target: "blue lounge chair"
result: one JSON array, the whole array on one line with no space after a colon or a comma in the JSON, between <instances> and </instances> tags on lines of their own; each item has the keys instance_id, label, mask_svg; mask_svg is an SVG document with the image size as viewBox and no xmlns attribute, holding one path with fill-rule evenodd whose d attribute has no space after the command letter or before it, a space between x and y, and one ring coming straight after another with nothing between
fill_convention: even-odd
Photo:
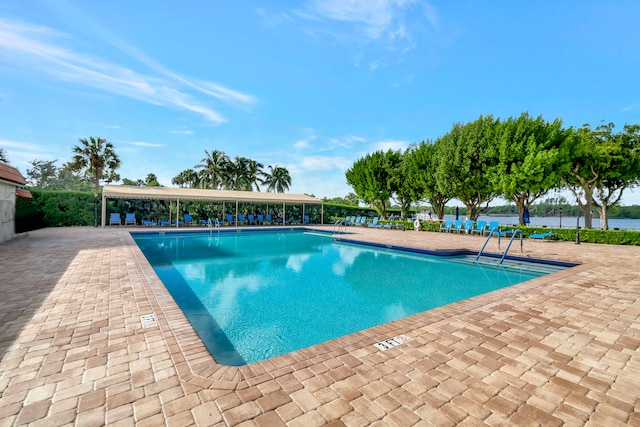
<instances>
[{"instance_id":1,"label":"blue lounge chair","mask_svg":"<svg viewBox=\"0 0 640 427\"><path fill-rule=\"evenodd\" d=\"M471 234L473 230L475 222L472 220L468 220L465 222L464 229L465 233L467 234Z\"/></svg>"},{"instance_id":2,"label":"blue lounge chair","mask_svg":"<svg viewBox=\"0 0 640 427\"><path fill-rule=\"evenodd\" d=\"M162 226L169 226L172 224L167 220L159 220L159 225Z\"/></svg>"},{"instance_id":3,"label":"blue lounge chair","mask_svg":"<svg viewBox=\"0 0 640 427\"><path fill-rule=\"evenodd\" d=\"M441 232L443 231L449 233L447 232L451 232L453 225L453 220L446 220L440 227L439 231Z\"/></svg>"},{"instance_id":4,"label":"blue lounge chair","mask_svg":"<svg viewBox=\"0 0 640 427\"><path fill-rule=\"evenodd\" d=\"M310 220L309 215L304 215L303 220L303 224L310 224Z\"/></svg>"},{"instance_id":5,"label":"blue lounge chair","mask_svg":"<svg viewBox=\"0 0 640 427\"><path fill-rule=\"evenodd\" d=\"M262 214L258 214L257 217L257 224L260 225L264 224L264 216Z\"/></svg>"},{"instance_id":6,"label":"blue lounge chair","mask_svg":"<svg viewBox=\"0 0 640 427\"><path fill-rule=\"evenodd\" d=\"M374 217L370 223L366 224L368 226L366 227L377 228L381 228L382 226L383 225L379 223L379 217Z\"/></svg>"},{"instance_id":7,"label":"blue lounge chair","mask_svg":"<svg viewBox=\"0 0 640 427\"><path fill-rule=\"evenodd\" d=\"M130 224L135 225L136 225L136 222L135 213L127 213L125 217L125 226Z\"/></svg>"},{"instance_id":8,"label":"blue lounge chair","mask_svg":"<svg viewBox=\"0 0 640 427\"><path fill-rule=\"evenodd\" d=\"M121 218L119 213L111 213L110 216L110 222L109 224L110 226L114 224L121 225Z\"/></svg>"},{"instance_id":9,"label":"blue lounge chair","mask_svg":"<svg viewBox=\"0 0 640 427\"><path fill-rule=\"evenodd\" d=\"M235 222L233 218L233 215L229 214L226 214L226 221L228 225L235 225Z\"/></svg>"},{"instance_id":10,"label":"blue lounge chair","mask_svg":"<svg viewBox=\"0 0 640 427\"><path fill-rule=\"evenodd\" d=\"M178 219L177 221L175 220L172 221L172 224L176 225L176 221L178 226L186 224L183 221Z\"/></svg>"},{"instance_id":11,"label":"blue lounge chair","mask_svg":"<svg viewBox=\"0 0 640 427\"><path fill-rule=\"evenodd\" d=\"M299 225L301 221L299 220L301 219L295 219L290 222L294 225Z\"/></svg>"},{"instance_id":12,"label":"blue lounge chair","mask_svg":"<svg viewBox=\"0 0 640 427\"><path fill-rule=\"evenodd\" d=\"M255 225L257 224L255 218L256 217L252 214L248 214L247 217L247 224L250 225Z\"/></svg>"},{"instance_id":13,"label":"blue lounge chair","mask_svg":"<svg viewBox=\"0 0 640 427\"><path fill-rule=\"evenodd\" d=\"M272 215L270 214L266 214L265 217L264 223L272 224L273 222Z\"/></svg>"},{"instance_id":14,"label":"blue lounge chair","mask_svg":"<svg viewBox=\"0 0 640 427\"><path fill-rule=\"evenodd\" d=\"M492 221L489 223L488 230L488 234L496 235L500 232L499 227L499 222L497 221Z\"/></svg>"},{"instance_id":15,"label":"blue lounge chair","mask_svg":"<svg viewBox=\"0 0 640 427\"><path fill-rule=\"evenodd\" d=\"M247 223L246 218L245 220L244 214L238 214L238 224L241 225L246 225Z\"/></svg>"},{"instance_id":16,"label":"blue lounge chair","mask_svg":"<svg viewBox=\"0 0 640 427\"><path fill-rule=\"evenodd\" d=\"M544 233L535 233L529 236L530 241L531 240L536 240L547 241L556 240L556 236L554 232L546 232Z\"/></svg>"},{"instance_id":17,"label":"blue lounge chair","mask_svg":"<svg viewBox=\"0 0 640 427\"><path fill-rule=\"evenodd\" d=\"M471 233L476 233L479 235L484 235L486 229L487 223L487 222L483 220L479 220L476 225L473 229Z\"/></svg>"},{"instance_id":18,"label":"blue lounge chair","mask_svg":"<svg viewBox=\"0 0 640 427\"><path fill-rule=\"evenodd\" d=\"M463 220L459 220L461 219L455 221L453 228L456 232L458 235L462 229L463 224Z\"/></svg>"},{"instance_id":19,"label":"blue lounge chair","mask_svg":"<svg viewBox=\"0 0 640 427\"><path fill-rule=\"evenodd\" d=\"M346 216L344 220L342 221L342 225L348 226L350 222L352 217L350 216Z\"/></svg>"},{"instance_id":20,"label":"blue lounge chair","mask_svg":"<svg viewBox=\"0 0 640 427\"><path fill-rule=\"evenodd\" d=\"M193 220L190 214L186 213L185 215L184 213L184 223L187 225L191 225L193 224Z\"/></svg>"},{"instance_id":21,"label":"blue lounge chair","mask_svg":"<svg viewBox=\"0 0 640 427\"><path fill-rule=\"evenodd\" d=\"M145 226L154 226L156 225L154 221L146 219L143 219L142 221L142 225Z\"/></svg>"}]
</instances>

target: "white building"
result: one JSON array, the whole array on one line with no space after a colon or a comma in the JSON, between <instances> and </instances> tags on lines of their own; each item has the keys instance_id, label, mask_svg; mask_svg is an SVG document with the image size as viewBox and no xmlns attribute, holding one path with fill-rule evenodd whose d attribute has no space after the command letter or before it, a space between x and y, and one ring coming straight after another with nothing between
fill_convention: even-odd
<instances>
[{"instance_id":1,"label":"white building","mask_svg":"<svg viewBox=\"0 0 640 427\"><path fill-rule=\"evenodd\" d=\"M15 204L16 196L32 198L30 191L22 189L27 182L17 169L4 163L0 163L0 242L8 240L15 236Z\"/></svg>"}]
</instances>

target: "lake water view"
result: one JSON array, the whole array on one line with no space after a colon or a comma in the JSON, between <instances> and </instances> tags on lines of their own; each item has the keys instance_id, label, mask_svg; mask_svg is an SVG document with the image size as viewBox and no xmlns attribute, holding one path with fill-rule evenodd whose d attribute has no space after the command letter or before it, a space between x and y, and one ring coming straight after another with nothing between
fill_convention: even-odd
<instances>
[{"instance_id":1,"label":"lake water view","mask_svg":"<svg viewBox=\"0 0 640 427\"><path fill-rule=\"evenodd\" d=\"M531 222L530 225L534 227L541 227L545 226L549 228L575 228L577 219L571 216L563 216L560 220L560 216L554 217L530 217ZM617 228L621 230L636 230L640 231L640 219L609 219L609 229ZM478 220L495 221L499 221L500 225L518 225L518 216L494 216L480 215ZM592 225L594 229L600 229L600 222L599 218L593 218ZM584 217L579 217L579 223L580 227L584 227ZM445 220L451 219L455 220L455 215L445 215ZM460 219L466 218L461 215Z\"/></svg>"}]
</instances>

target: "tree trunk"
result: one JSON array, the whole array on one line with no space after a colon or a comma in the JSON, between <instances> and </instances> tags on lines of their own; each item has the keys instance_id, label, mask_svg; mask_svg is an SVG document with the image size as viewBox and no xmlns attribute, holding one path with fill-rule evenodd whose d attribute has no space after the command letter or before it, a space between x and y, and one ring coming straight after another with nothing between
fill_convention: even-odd
<instances>
[{"instance_id":1,"label":"tree trunk","mask_svg":"<svg viewBox=\"0 0 640 427\"><path fill-rule=\"evenodd\" d=\"M602 205L602 207L598 208L598 209L600 216L600 229L604 230L608 230L608 209L607 205Z\"/></svg>"}]
</instances>

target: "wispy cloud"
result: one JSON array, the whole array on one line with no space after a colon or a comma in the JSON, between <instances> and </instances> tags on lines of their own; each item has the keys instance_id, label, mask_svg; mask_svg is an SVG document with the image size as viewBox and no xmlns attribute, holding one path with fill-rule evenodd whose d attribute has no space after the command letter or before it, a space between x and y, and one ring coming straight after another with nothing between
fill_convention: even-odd
<instances>
[{"instance_id":1,"label":"wispy cloud","mask_svg":"<svg viewBox=\"0 0 640 427\"><path fill-rule=\"evenodd\" d=\"M166 132L173 134L188 135L192 135L195 133L191 130L171 130Z\"/></svg>"},{"instance_id":2,"label":"wispy cloud","mask_svg":"<svg viewBox=\"0 0 640 427\"><path fill-rule=\"evenodd\" d=\"M193 96L200 94L243 108L252 108L259 100L253 96L228 88L216 83L187 78L167 69L135 48L106 34L107 40L116 48L130 55L153 70L155 75L145 74L98 57L79 52L70 47L74 41L71 37L47 27L0 19L0 60L13 68L26 71L29 75L63 81L76 86L82 86L117 95L132 98L144 102L193 112L216 124L224 123L226 119L220 112L207 105L207 101Z\"/></svg>"},{"instance_id":3,"label":"wispy cloud","mask_svg":"<svg viewBox=\"0 0 640 427\"><path fill-rule=\"evenodd\" d=\"M386 151L390 150L397 151L399 150L404 151L410 144L405 141L378 141L374 147L374 152L379 150Z\"/></svg>"},{"instance_id":4,"label":"wispy cloud","mask_svg":"<svg viewBox=\"0 0 640 427\"><path fill-rule=\"evenodd\" d=\"M304 169L309 170L328 170L338 168L336 169L346 170L350 166L352 162L347 159L343 157L337 156L309 156L303 158L301 163Z\"/></svg>"},{"instance_id":5,"label":"wispy cloud","mask_svg":"<svg viewBox=\"0 0 640 427\"><path fill-rule=\"evenodd\" d=\"M410 29L415 22L427 21L431 27L438 28L438 15L436 9L424 0L310 0L304 9L295 11L296 16L304 20L321 23L333 22L352 26L351 30L347 27L342 33L355 29L357 36L369 41L376 40L384 40L388 42L394 42L411 39L412 35ZM329 34L333 33L325 28L324 33Z\"/></svg>"},{"instance_id":6,"label":"wispy cloud","mask_svg":"<svg viewBox=\"0 0 640 427\"><path fill-rule=\"evenodd\" d=\"M141 141L138 141L134 142L129 142L128 144L136 146L147 147L164 147L164 145L163 144L153 143Z\"/></svg>"}]
</instances>

